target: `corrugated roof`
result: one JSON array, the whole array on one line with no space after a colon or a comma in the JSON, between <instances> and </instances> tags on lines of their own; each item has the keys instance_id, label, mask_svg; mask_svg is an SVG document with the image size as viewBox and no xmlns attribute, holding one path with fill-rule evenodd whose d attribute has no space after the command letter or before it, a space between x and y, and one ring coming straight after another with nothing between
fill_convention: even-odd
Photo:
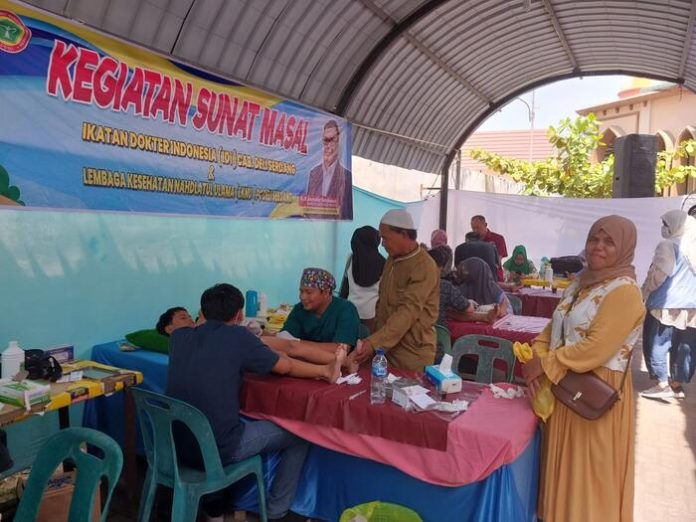
<instances>
[{"instance_id":1,"label":"corrugated roof","mask_svg":"<svg viewBox=\"0 0 696 522\"><path fill-rule=\"evenodd\" d=\"M466 138L490 113L529 88L574 75L622 73L683 83L693 91L696 87L696 65L693 30L696 5L687 0L169 0L32 0L25 2L110 33L231 79L344 116L356 124L353 154L407 168L439 173Z\"/></svg>"}]
</instances>

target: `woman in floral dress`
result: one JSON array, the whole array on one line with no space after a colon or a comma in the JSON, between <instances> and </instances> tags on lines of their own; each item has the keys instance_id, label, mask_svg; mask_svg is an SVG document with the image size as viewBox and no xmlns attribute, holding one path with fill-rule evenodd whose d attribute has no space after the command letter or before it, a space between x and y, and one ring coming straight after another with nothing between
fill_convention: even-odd
<instances>
[{"instance_id":1,"label":"woman in floral dress","mask_svg":"<svg viewBox=\"0 0 696 522\"><path fill-rule=\"evenodd\" d=\"M614 388L619 389L645 313L632 262L636 243L636 227L630 220L619 216L606 216L592 224L586 243L587 268L565 291L550 323L532 345L536 356L523 368L532 394L538 390L541 376L545 375L552 383L558 383L569 370L580 373L592 371ZM634 445L634 404L631 374L628 368L621 399L598 420L586 420L558 401L545 429L543 441L538 517L545 522L631 521L633 517Z\"/></svg>"}]
</instances>

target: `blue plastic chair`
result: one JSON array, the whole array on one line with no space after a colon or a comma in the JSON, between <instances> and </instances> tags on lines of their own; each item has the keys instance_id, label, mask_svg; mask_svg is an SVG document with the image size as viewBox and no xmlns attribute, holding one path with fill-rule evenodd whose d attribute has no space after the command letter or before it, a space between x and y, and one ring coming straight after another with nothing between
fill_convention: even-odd
<instances>
[{"instance_id":1,"label":"blue plastic chair","mask_svg":"<svg viewBox=\"0 0 696 522\"><path fill-rule=\"evenodd\" d=\"M452 347L453 357L452 368L457 372L462 357L466 355L478 355L478 361L475 378L476 382L491 384L493 377L493 364L495 359L503 360L507 364L506 379L507 382L511 382L513 377L515 358L511 341L497 337L482 335L466 335L457 339Z\"/></svg>"},{"instance_id":2,"label":"blue plastic chair","mask_svg":"<svg viewBox=\"0 0 696 522\"><path fill-rule=\"evenodd\" d=\"M102 478L106 478L108 491L100 520L106 522L112 494L121 472L123 461L122 451L116 442L106 434L87 428L76 427L64 429L51 436L40 449L34 463L25 489L14 518L15 522L35 522L43 494L49 480L63 461L70 460L76 465L76 478L69 511L68 522L92 522L93 516L95 495ZM100 451L102 456L86 452L83 448L84 442Z\"/></svg>"},{"instance_id":3,"label":"blue plastic chair","mask_svg":"<svg viewBox=\"0 0 696 522\"><path fill-rule=\"evenodd\" d=\"M264 484L261 458L257 455L239 462L223 467L211 427L207 418L200 410L185 402L139 388L132 388L136 405L148 464L148 469L144 484L138 515L139 522L149 522L158 483L174 489L171 522L192 522L196 520L200 498L205 494L216 492L251 474L256 476L259 495L259 508L261 520L267 522ZM172 429L175 421L185 425L197 439L203 459L204 471L178 464Z\"/></svg>"}]
</instances>

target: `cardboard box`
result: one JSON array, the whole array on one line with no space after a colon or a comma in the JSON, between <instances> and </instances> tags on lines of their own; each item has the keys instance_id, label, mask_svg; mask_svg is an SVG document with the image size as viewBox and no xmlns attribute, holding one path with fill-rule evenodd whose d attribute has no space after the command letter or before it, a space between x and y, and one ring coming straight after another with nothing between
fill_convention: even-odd
<instances>
[{"instance_id":1,"label":"cardboard box","mask_svg":"<svg viewBox=\"0 0 696 522\"><path fill-rule=\"evenodd\" d=\"M56 474L50 479L42 497L37 516L36 522L68 522L68 519L74 486L74 472L61 472ZM100 489L97 488L95 498L92 522L99 522L101 514L101 506Z\"/></svg>"}]
</instances>

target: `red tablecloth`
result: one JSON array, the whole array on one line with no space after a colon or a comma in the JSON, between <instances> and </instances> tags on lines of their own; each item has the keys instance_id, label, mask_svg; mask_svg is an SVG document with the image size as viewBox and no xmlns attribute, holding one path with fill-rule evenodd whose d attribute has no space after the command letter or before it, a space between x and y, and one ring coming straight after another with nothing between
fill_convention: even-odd
<instances>
[{"instance_id":1,"label":"red tablecloth","mask_svg":"<svg viewBox=\"0 0 696 522\"><path fill-rule=\"evenodd\" d=\"M246 374L240 401L242 410L261 412L265 414L338 429L348 432L376 436L393 441L445 451L447 447L448 420L433 412L424 412L417 414L407 411L388 400L379 410L379 415L375 415L375 407L370 404L370 367L362 367L359 373L363 380L359 386L329 386L325 382L272 375L262 377L252 374ZM450 401L461 396L469 401L481 392L481 386L465 382L461 393L447 395L446 400ZM391 370L395 374L419 379L416 373ZM420 377L420 381L428 388L429 384ZM362 391L359 396L349 398Z\"/></svg>"},{"instance_id":2,"label":"red tablecloth","mask_svg":"<svg viewBox=\"0 0 696 522\"><path fill-rule=\"evenodd\" d=\"M448 321L448 326L451 334L451 338L453 342L458 338L464 335L477 334L495 336L513 341L526 342L530 343L543 329L549 321L549 318L518 315L508 315L491 324L475 322L452 321Z\"/></svg>"},{"instance_id":3,"label":"red tablecloth","mask_svg":"<svg viewBox=\"0 0 696 522\"><path fill-rule=\"evenodd\" d=\"M513 462L527 447L535 432L537 421L526 396L510 400L494 398L488 386L464 382L464 392L473 401L468 410L452 420L447 420L432 412L407 412L391 402L376 407L369 404L369 379L365 378L360 385L331 385L325 382L274 376L261 377L249 375L245 378L241 398L241 409L244 414L257 419L266 419L311 442L336 451L390 465L416 478L435 484L450 486L459 486L482 480L499 467ZM361 372L364 377L368 377L366 368ZM365 391L353 400L349 397Z\"/></svg>"},{"instance_id":4,"label":"red tablecloth","mask_svg":"<svg viewBox=\"0 0 696 522\"><path fill-rule=\"evenodd\" d=\"M521 299L522 303L522 316L533 316L550 318L558 303L561 297L562 292L560 289L555 293L550 290L541 288L522 288L512 293Z\"/></svg>"}]
</instances>

